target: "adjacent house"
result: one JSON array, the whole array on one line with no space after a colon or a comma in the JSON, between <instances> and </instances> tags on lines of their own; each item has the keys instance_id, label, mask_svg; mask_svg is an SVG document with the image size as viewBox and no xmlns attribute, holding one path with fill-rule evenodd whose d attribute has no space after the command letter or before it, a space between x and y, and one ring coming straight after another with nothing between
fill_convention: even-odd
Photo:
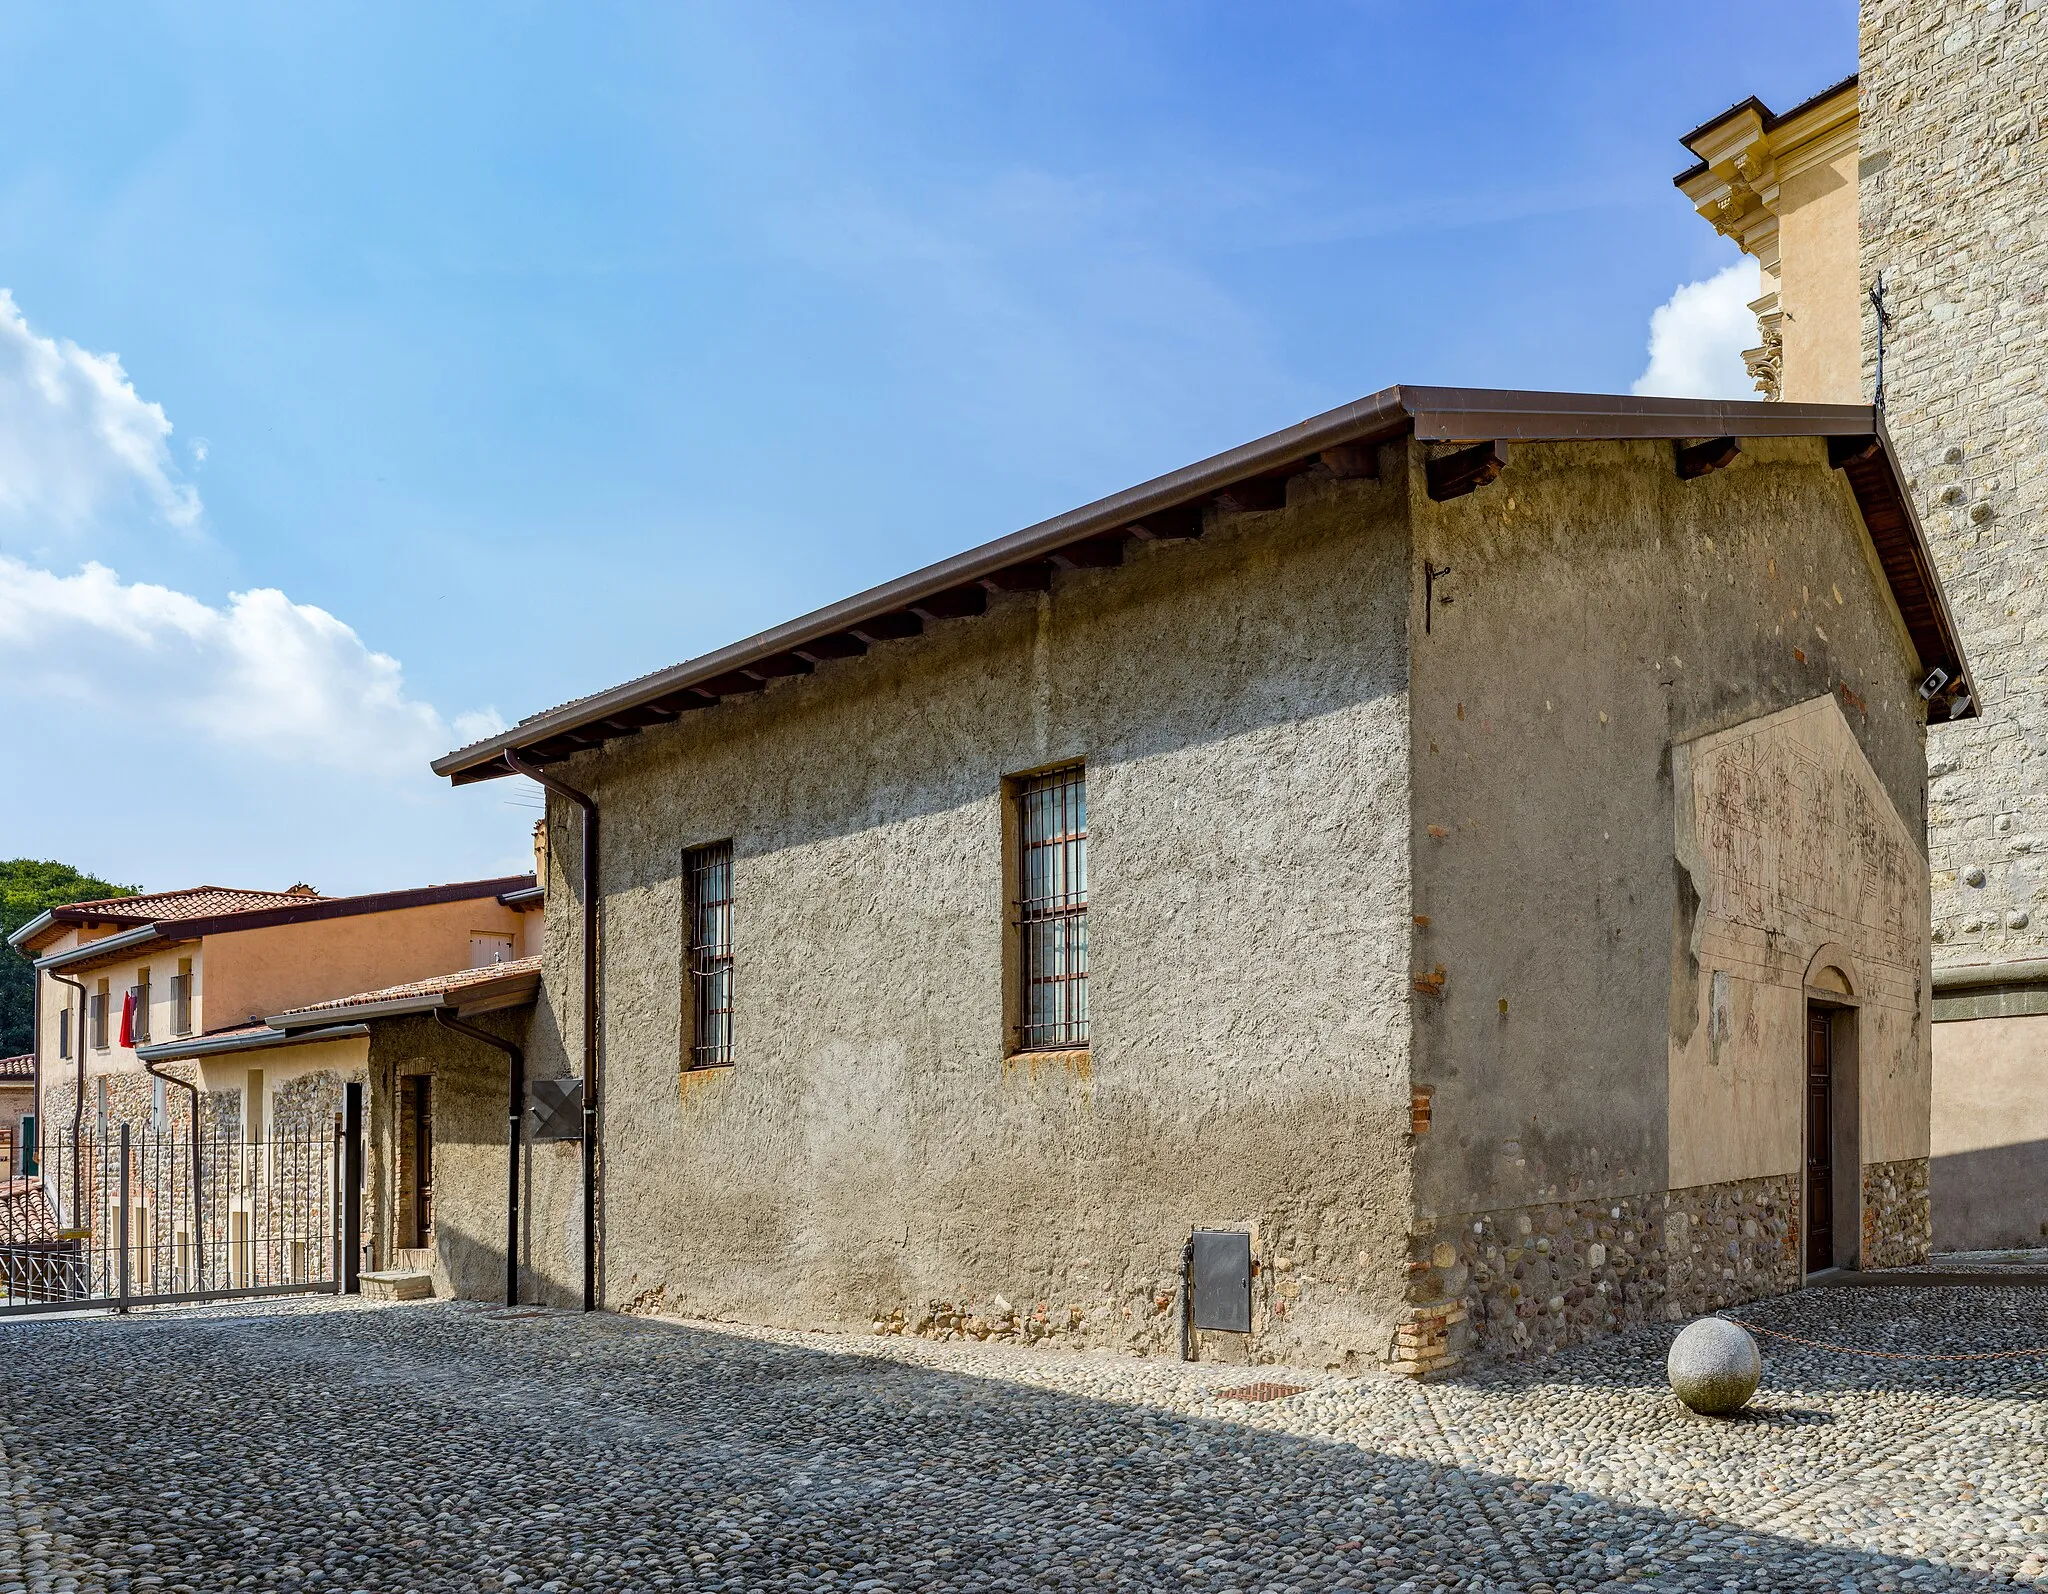
<instances>
[{"instance_id":1,"label":"adjacent house","mask_svg":"<svg viewBox=\"0 0 2048 1594\"><path fill-rule=\"evenodd\" d=\"M545 1280L522 1287L529 1246L521 1242L522 1223L559 1221L558 1209L577 1200L574 1151L546 1121L513 1135L514 1121L525 1114L530 1086L522 1055L539 982L540 957L530 955L301 1006L217 1035L144 1047L146 1061L190 1061L212 1070L234 1061L278 1075L361 1080L367 1084L362 1265L367 1272L406 1274L421 1295L554 1299Z\"/></svg>"},{"instance_id":2,"label":"adjacent house","mask_svg":"<svg viewBox=\"0 0 2048 1594\"><path fill-rule=\"evenodd\" d=\"M1796 1287L1812 1271L1913 1262L1928 1254L1927 727L1974 714L1970 675L1880 420L1869 408L1398 387L1057 517L695 660L548 712L436 762L456 783L530 772L549 789L548 935L527 1043L537 1073L578 1075L598 1129L578 1169L585 1200L529 1227L536 1285L603 1305L747 1320L1429 1371L1470 1352L1519 1353Z\"/></svg>"},{"instance_id":3,"label":"adjacent house","mask_svg":"<svg viewBox=\"0 0 2048 1594\"><path fill-rule=\"evenodd\" d=\"M2048 622L2048 481L2037 465L2048 445L2048 410L2037 374L2048 318L2038 286L2048 265L2048 168L2021 158L2028 145L2013 134L2048 90L2048 15L2032 11L1978 30L1972 50L1967 22L1937 25L1924 0L1886 0L1862 8L1862 72L1781 114L1749 98L1684 137L1698 161L1675 179L1706 219L1760 263L1759 342L1750 364L1766 394L1791 400L1877 398L1977 671L1982 717L1940 740L1931 754L1930 848L1935 971L1931 1179L1936 1246L1946 1249L2048 1244L2048 712L2039 641Z\"/></svg>"},{"instance_id":4,"label":"adjacent house","mask_svg":"<svg viewBox=\"0 0 2048 1594\"><path fill-rule=\"evenodd\" d=\"M339 1250L335 1125L347 1083L365 1079L360 1045L298 1045L272 1057L263 1016L352 990L518 960L537 942L540 896L530 875L347 897L322 897L304 885L281 893L206 887L66 905L44 913L10 937L37 968L40 1101L36 1116L40 1181L25 1199L48 1206L48 1221L29 1215L11 1229L52 1228L63 1255L21 1254L10 1261L8 1294L73 1300L133 1292L162 1296L302 1286L324 1277Z\"/></svg>"},{"instance_id":5,"label":"adjacent house","mask_svg":"<svg viewBox=\"0 0 2048 1594\"><path fill-rule=\"evenodd\" d=\"M34 1159L36 1058L33 1052L0 1059L0 1167L6 1176L33 1172Z\"/></svg>"}]
</instances>

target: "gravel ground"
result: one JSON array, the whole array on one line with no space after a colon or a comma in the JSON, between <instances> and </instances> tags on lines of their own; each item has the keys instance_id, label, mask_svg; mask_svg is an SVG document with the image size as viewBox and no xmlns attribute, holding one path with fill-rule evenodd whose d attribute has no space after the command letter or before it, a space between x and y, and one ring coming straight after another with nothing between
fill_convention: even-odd
<instances>
[{"instance_id":1,"label":"gravel ground","mask_svg":"<svg viewBox=\"0 0 2048 1594\"><path fill-rule=\"evenodd\" d=\"M1150 1589L1940 1589L2036 1582L2048 1558L2048 1360L1918 1363L1851 1358L1766 1338L1766 1379L1751 1416L1722 1422L1684 1414L1661 1384L1666 1332L1645 1331L1533 1364L1418 1388L1389 1377L1296 1376L1309 1391L1262 1405L1216 1399L1231 1384L1288 1374L1086 1354L732 1329L608 1316L500 1315L475 1306L317 1302L139 1317L0 1321L0 1591L40 1590ZM2048 1289L1817 1290L1743 1315L1792 1334L1897 1352L2048 1345Z\"/></svg>"}]
</instances>

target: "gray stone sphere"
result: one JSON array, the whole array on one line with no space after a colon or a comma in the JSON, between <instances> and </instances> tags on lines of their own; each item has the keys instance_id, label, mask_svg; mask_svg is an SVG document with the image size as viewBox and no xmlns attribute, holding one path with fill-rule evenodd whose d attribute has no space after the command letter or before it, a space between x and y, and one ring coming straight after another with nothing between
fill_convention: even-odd
<instances>
[{"instance_id":1,"label":"gray stone sphere","mask_svg":"<svg viewBox=\"0 0 2048 1594\"><path fill-rule=\"evenodd\" d=\"M1674 1340L1667 1358L1667 1373L1672 1389L1689 1409L1705 1415L1724 1415L1740 1410L1757 1390L1762 1374L1761 1356L1754 1338L1739 1323L1711 1315L1692 1322Z\"/></svg>"}]
</instances>

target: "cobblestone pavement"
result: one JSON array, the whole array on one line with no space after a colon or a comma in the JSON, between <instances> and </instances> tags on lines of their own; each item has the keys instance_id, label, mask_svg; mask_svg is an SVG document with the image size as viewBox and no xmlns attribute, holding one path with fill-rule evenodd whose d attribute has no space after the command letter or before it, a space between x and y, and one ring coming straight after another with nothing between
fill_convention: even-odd
<instances>
[{"instance_id":1,"label":"cobblestone pavement","mask_svg":"<svg viewBox=\"0 0 2048 1594\"><path fill-rule=\"evenodd\" d=\"M730 1330L611 1316L499 1315L475 1306L325 1303L168 1316L0 1322L0 1590L1031 1589L1944 1589L2035 1581L2048 1552L2048 1360L1920 1363L1855 1359L1766 1339L1767 1381L1751 1417L1720 1422L1685 1415L1662 1387L1666 1331L1644 1331L1534 1364L1419 1388L1388 1377L1297 1376L1309 1391L1263 1405L1217 1400L1220 1388L1286 1373L975 1345ZM1897 1351L2048 1345L2048 1289L1827 1289L1745 1312L1755 1322L1804 1336Z\"/></svg>"}]
</instances>

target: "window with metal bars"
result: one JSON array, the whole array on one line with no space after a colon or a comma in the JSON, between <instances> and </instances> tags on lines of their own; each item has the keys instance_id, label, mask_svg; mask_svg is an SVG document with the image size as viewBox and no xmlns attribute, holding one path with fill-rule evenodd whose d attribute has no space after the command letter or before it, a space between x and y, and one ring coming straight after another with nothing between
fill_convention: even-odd
<instances>
[{"instance_id":1,"label":"window with metal bars","mask_svg":"<svg viewBox=\"0 0 2048 1594\"><path fill-rule=\"evenodd\" d=\"M732 844L727 842L691 850L684 856L687 891L687 966L692 1023L685 1067L692 1068L721 1066L733 1063L733 969L732 940L733 874Z\"/></svg>"},{"instance_id":2,"label":"window with metal bars","mask_svg":"<svg viewBox=\"0 0 2048 1594\"><path fill-rule=\"evenodd\" d=\"M1087 824L1084 768L1078 765L1019 782L1015 790L1019 867L1016 919L1019 961L1017 1039L1021 1050L1076 1049L1089 1045L1087 985Z\"/></svg>"}]
</instances>

